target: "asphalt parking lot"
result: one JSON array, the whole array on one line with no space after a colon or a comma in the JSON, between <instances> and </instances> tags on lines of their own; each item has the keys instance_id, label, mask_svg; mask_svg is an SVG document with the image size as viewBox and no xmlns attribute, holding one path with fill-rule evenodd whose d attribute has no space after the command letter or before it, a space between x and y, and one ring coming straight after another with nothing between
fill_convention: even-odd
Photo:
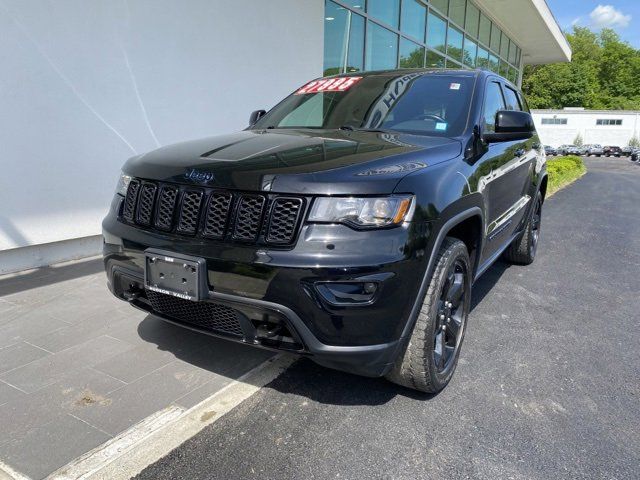
<instances>
[{"instance_id":1,"label":"asphalt parking lot","mask_svg":"<svg viewBox=\"0 0 640 480\"><path fill-rule=\"evenodd\" d=\"M530 268L496 264L474 287L473 309L458 369L449 387L437 396L424 396L376 379L361 378L317 367L311 361L301 360L265 388L140 474L140 479L317 478L384 478L637 479L640 475L640 303L637 280L640 269L640 168L626 159L586 159L588 174L547 201L544 211L543 230L538 259Z\"/></svg>"}]
</instances>

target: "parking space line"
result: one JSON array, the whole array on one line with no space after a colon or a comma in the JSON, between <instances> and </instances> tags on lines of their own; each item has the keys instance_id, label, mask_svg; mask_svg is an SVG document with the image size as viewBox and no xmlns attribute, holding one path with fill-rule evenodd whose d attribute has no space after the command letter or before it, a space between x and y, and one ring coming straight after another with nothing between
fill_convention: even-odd
<instances>
[{"instance_id":1,"label":"parking space line","mask_svg":"<svg viewBox=\"0 0 640 480\"><path fill-rule=\"evenodd\" d=\"M48 478L54 480L107 480L128 479L164 456L207 426L213 423L273 380L297 359L294 355L278 354L248 372L219 391L188 410L174 405L153 414L114 438L90 451L51 474ZM16 480L26 480L24 476Z\"/></svg>"}]
</instances>

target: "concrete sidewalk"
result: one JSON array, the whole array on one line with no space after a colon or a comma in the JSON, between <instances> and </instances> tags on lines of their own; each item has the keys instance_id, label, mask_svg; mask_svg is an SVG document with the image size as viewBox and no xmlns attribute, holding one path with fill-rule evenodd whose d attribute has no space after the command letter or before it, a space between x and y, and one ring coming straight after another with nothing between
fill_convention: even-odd
<instances>
[{"instance_id":1,"label":"concrete sidewalk","mask_svg":"<svg viewBox=\"0 0 640 480\"><path fill-rule=\"evenodd\" d=\"M112 297L107 288L100 258L70 263L0 278L0 432L0 461L23 474L33 478L42 478L154 413L171 406L187 409L213 394L272 355L268 352L231 343L174 326L134 309Z\"/></svg>"}]
</instances>

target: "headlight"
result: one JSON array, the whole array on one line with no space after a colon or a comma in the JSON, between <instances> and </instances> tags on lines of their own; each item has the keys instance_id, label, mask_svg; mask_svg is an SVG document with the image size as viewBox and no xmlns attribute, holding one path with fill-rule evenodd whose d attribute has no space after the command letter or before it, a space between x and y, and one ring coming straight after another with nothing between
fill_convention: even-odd
<instances>
[{"instance_id":1,"label":"headlight","mask_svg":"<svg viewBox=\"0 0 640 480\"><path fill-rule=\"evenodd\" d=\"M122 196L126 196L127 190L132 177L121 172L120 177L118 181L116 189L116 193L122 195Z\"/></svg>"},{"instance_id":2,"label":"headlight","mask_svg":"<svg viewBox=\"0 0 640 480\"><path fill-rule=\"evenodd\" d=\"M401 224L403 221L410 220L410 212L413 200L412 196L398 196L371 198L341 197L323 197L315 199L308 220L310 222L333 223L343 223L358 227L383 227Z\"/></svg>"}]
</instances>

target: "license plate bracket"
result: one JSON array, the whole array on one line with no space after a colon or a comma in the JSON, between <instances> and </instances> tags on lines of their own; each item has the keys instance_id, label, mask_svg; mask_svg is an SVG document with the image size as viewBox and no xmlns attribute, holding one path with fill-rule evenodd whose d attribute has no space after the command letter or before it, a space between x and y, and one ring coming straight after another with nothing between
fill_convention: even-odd
<instances>
[{"instance_id":1,"label":"license plate bracket","mask_svg":"<svg viewBox=\"0 0 640 480\"><path fill-rule=\"evenodd\" d=\"M145 259L144 280L146 289L190 301L200 301L208 297L208 288L206 274L206 261L201 258L184 255L162 250L148 249L145 252Z\"/></svg>"}]
</instances>

